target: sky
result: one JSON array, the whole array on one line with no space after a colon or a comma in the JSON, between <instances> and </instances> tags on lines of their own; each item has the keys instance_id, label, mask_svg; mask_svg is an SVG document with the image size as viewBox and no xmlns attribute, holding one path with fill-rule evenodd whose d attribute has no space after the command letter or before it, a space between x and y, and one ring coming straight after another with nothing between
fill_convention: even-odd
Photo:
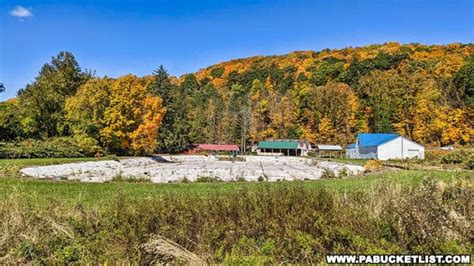
<instances>
[{"instance_id":1,"label":"sky","mask_svg":"<svg viewBox=\"0 0 474 266\"><path fill-rule=\"evenodd\" d=\"M68 0L0 0L0 83L4 84L6 91L0 94L0 101L14 97L17 91L33 81L43 64L49 62L59 51L69 51L74 54L82 69L93 70L99 76L116 77L130 73L140 76L150 74L162 63L172 76L196 71L216 63L232 59L258 55L284 54L296 50L320 50L326 48L340 48L396 41L402 43L444 44L456 42L474 43L474 0L344 0L253 0L188 0L134 0L113 1L95 0L76 1Z\"/></svg>"}]
</instances>

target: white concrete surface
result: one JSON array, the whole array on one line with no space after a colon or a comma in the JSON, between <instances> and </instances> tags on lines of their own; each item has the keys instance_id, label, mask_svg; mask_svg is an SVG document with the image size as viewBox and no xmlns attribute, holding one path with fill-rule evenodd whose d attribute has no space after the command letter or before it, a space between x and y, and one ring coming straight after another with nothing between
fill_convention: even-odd
<instances>
[{"instance_id":1,"label":"white concrete surface","mask_svg":"<svg viewBox=\"0 0 474 266\"><path fill-rule=\"evenodd\" d=\"M242 157L246 160L233 162L220 160L213 156L189 155L182 156L140 157L125 159L118 161L97 161L25 168L21 170L22 175L43 179L53 179L78 180L86 182L101 182L110 181L114 176L131 177L144 177L149 178L151 182L158 183L177 182L185 178L194 182L198 177L205 176L216 177L224 181L233 181L239 178L243 178L248 181L257 181L259 177L263 177L269 181L285 180L320 179L326 168L338 175L341 170L345 168L348 175L356 175L364 172L363 166L350 165L339 163L323 161L314 162L313 160L300 157L247 156Z\"/></svg>"}]
</instances>

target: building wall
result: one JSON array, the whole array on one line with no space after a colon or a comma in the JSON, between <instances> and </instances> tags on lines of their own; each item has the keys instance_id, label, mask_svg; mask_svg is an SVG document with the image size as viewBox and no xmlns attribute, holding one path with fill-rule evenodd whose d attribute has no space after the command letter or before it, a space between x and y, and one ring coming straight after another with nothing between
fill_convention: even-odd
<instances>
[{"instance_id":1,"label":"building wall","mask_svg":"<svg viewBox=\"0 0 474 266\"><path fill-rule=\"evenodd\" d=\"M359 147L357 144L358 152L357 157L360 159L376 159L377 157L377 147L375 146L363 147Z\"/></svg>"},{"instance_id":2,"label":"building wall","mask_svg":"<svg viewBox=\"0 0 474 266\"><path fill-rule=\"evenodd\" d=\"M301 145L301 142L300 144L299 142L297 150L298 149L302 150L301 151L301 154L298 156L307 156L309 151L312 150L311 145L304 143L306 144Z\"/></svg>"},{"instance_id":3,"label":"building wall","mask_svg":"<svg viewBox=\"0 0 474 266\"><path fill-rule=\"evenodd\" d=\"M415 158L424 159L424 148L423 146L412 141L406 138L400 137L397 138L382 144L377 147L377 159L383 160L396 159L400 159Z\"/></svg>"},{"instance_id":4,"label":"building wall","mask_svg":"<svg viewBox=\"0 0 474 266\"><path fill-rule=\"evenodd\" d=\"M356 159L358 158L357 150L354 148L350 149L346 149L346 156L347 158Z\"/></svg>"}]
</instances>

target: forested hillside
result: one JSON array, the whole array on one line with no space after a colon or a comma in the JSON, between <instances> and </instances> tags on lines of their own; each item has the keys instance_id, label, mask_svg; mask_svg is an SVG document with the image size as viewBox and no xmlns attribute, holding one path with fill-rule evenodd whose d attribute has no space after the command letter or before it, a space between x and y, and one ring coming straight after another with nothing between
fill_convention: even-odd
<instances>
[{"instance_id":1,"label":"forested hillside","mask_svg":"<svg viewBox=\"0 0 474 266\"><path fill-rule=\"evenodd\" d=\"M474 45L455 44L445 45L433 45L386 43L386 44L336 50L304 51L278 56L259 56L220 63L194 73L172 79L162 66L150 76L140 77L129 75L117 78L98 77L81 69L71 53L62 52L42 68L36 80L19 92L18 97L0 104L0 140L9 142L27 139L43 139L61 137L70 137L87 150L103 150L116 153L147 153L158 150L165 152L180 152L190 143L236 143L243 147L260 140L270 138L304 138L316 143L337 143L342 145L352 142L358 132L396 132L427 145L472 144L474 137Z\"/></svg>"}]
</instances>

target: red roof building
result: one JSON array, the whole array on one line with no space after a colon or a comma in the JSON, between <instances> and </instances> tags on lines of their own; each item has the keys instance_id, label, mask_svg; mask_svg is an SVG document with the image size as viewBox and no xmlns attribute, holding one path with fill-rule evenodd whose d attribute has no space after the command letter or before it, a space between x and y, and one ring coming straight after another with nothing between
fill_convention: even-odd
<instances>
[{"instance_id":1,"label":"red roof building","mask_svg":"<svg viewBox=\"0 0 474 266\"><path fill-rule=\"evenodd\" d=\"M237 145L233 144L196 144L195 150L215 151L239 151L239 147Z\"/></svg>"},{"instance_id":2,"label":"red roof building","mask_svg":"<svg viewBox=\"0 0 474 266\"><path fill-rule=\"evenodd\" d=\"M233 144L192 144L194 145L190 145L190 149L187 153L195 153L201 151L224 151L235 152L239 151L239 147L237 145Z\"/></svg>"}]
</instances>

